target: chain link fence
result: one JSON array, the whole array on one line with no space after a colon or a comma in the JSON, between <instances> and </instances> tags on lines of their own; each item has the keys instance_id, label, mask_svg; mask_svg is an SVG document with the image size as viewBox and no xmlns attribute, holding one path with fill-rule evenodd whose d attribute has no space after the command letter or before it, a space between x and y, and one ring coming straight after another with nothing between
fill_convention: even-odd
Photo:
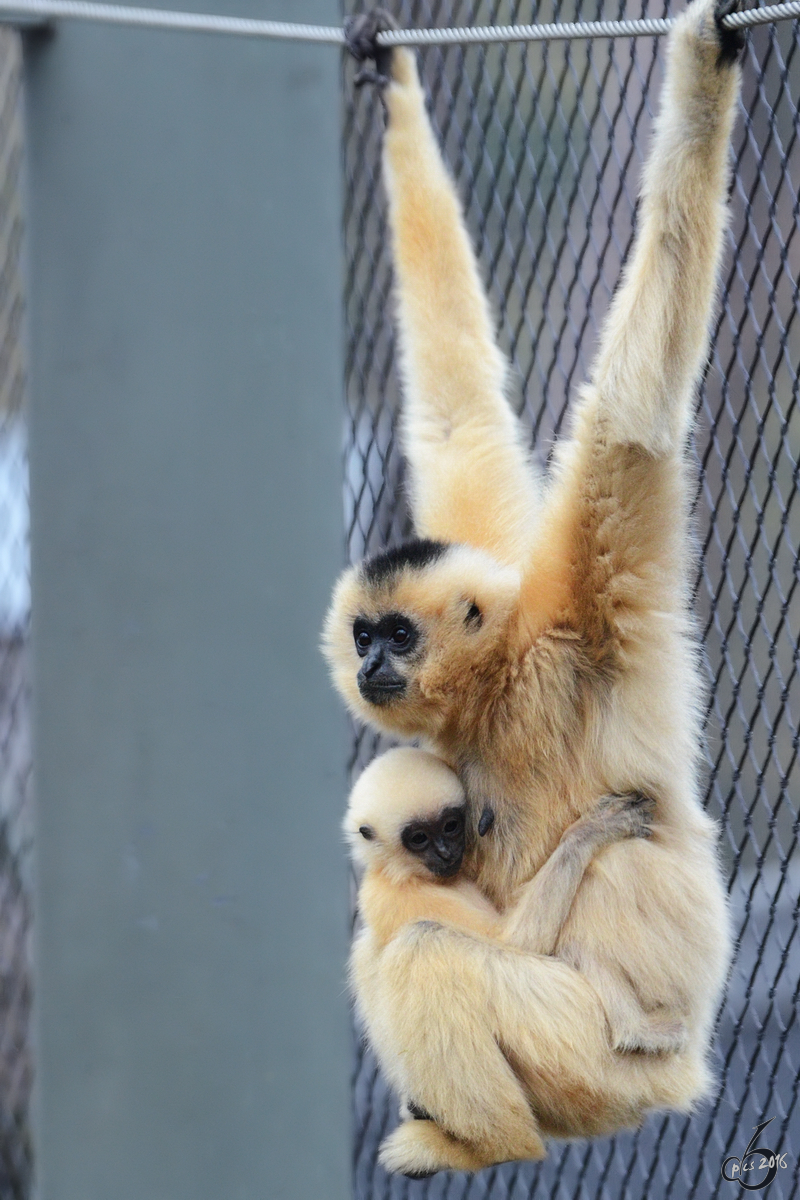
<instances>
[{"instance_id":1,"label":"chain link fence","mask_svg":"<svg viewBox=\"0 0 800 1200\"><path fill-rule=\"evenodd\" d=\"M787 22L751 32L745 56L742 107L734 141L732 216L711 360L701 395L695 453L698 461L697 524L700 556L696 590L708 681L706 803L719 822L738 938L736 960L720 1019L716 1046L717 1094L693 1118L654 1117L636 1134L588 1143L554 1144L544 1165L509 1164L475 1175L441 1174L423 1182L388 1177L376 1163L378 1145L396 1122L396 1106L369 1053L356 1038L354 1175L356 1200L497 1200L742 1197L742 1188L719 1177L725 1156L743 1154L757 1124L773 1117L760 1141L786 1157L767 1193L774 1200L798 1196L800 1038L795 1018L800 976L798 814L798 642L800 619L797 586L800 323L797 319L800 237L797 233L800 178L800 27ZM638 181L661 80L664 43L640 39L425 51L420 57L433 118L458 185L496 310L501 342L513 365L519 412L542 459L562 426L569 399L590 368L596 334L632 239ZM370 89L353 91L351 66L346 64L344 135L346 283L346 391L345 508L348 555L352 561L409 533L396 421L399 405L385 205L378 176L382 113ZM404 0L393 9L402 24L437 26L668 15L658 2L632 9L598 0L553 0L538 8L497 0ZM356 774L382 745L370 732L355 729L351 767Z\"/></svg>"},{"instance_id":2,"label":"chain link fence","mask_svg":"<svg viewBox=\"0 0 800 1200\"><path fill-rule=\"evenodd\" d=\"M22 223L20 192L22 141L19 107L21 68L19 36L0 28L0 1200L27 1200L31 1192L32 1156L28 1118L32 1073L29 1037L31 994L30 948L32 815L31 798L30 692L28 666L29 594L27 446L23 407L25 384L21 340L22 297L20 262Z\"/></svg>"}]
</instances>

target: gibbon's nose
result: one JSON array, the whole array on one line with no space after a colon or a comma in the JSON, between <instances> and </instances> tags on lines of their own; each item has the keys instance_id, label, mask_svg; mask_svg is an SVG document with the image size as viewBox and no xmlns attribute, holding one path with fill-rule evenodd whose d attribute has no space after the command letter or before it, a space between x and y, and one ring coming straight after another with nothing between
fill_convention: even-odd
<instances>
[{"instance_id":1,"label":"gibbon's nose","mask_svg":"<svg viewBox=\"0 0 800 1200\"><path fill-rule=\"evenodd\" d=\"M435 838L433 841L434 850L441 861L446 865L452 864L458 856L458 850L449 843Z\"/></svg>"},{"instance_id":2,"label":"gibbon's nose","mask_svg":"<svg viewBox=\"0 0 800 1200\"><path fill-rule=\"evenodd\" d=\"M364 662L359 672L360 676L366 679L371 679L379 670L384 665L384 655L383 648L378 644L373 643L369 650Z\"/></svg>"},{"instance_id":3,"label":"gibbon's nose","mask_svg":"<svg viewBox=\"0 0 800 1200\"><path fill-rule=\"evenodd\" d=\"M441 878L448 878L458 873L461 867L463 856L463 850L443 843L436 839L433 839L432 847L439 865L437 866L429 860L429 864L434 873Z\"/></svg>"}]
</instances>

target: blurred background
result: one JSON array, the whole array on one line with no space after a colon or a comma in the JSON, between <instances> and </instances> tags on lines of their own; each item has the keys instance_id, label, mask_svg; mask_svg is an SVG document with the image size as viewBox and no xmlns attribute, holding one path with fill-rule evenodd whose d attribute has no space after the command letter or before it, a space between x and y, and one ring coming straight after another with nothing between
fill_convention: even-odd
<instances>
[{"instance_id":1,"label":"blurred background","mask_svg":"<svg viewBox=\"0 0 800 1200\"><path fill-rule=\"evenodd\" d=\"M739 1186L719 1180L723 1157L742 1154L756 1124L772 1116L762 1142L787 1156L767 1194L785 1200L798 1194L800 1040L796 1020L800 962L798 931L798 657L797 544L800 537L798 371L800 36L796 23L786 22L749 34L731 197L732 214L712 356L701 396L697 436L697 603L708 683L706 803L722 829L722 851L738 935L736 963L718 1027L718 1095L692 1119L654 1118L637 1135L556 1149L541 1167L510 1165L475 1176L441 1176L422 1182L389 1179L376 1164L377 1145L396 1119L396 1105L355 1031L352 1147L345 1119L325 1134L348 1142L356 1200L512 1198L698 1197L741 1195ZM660 83L663 41L641 39L425 51L421 57L435 122L461 190L497 315L500 338L513 363L514 399L539 459L545 462L572 395L590 366L597 330L631 241L638 179ZM32 786L27 400L30 365L22 320L27 300L20 255L25 224L20 39L9 30L0 34L0 1200L27 1200L35 1194L31 1091L34 900ZM327 514L325 554L314 559L309 587L323 598L340 562L392 543L409 533L395 423L399 406L385 214L378 173L381 114L370 92L354 93L350 63L343 67L344 449L336 488L344 503ZM661 4L546 2L535 11L511 0L405 0L394 9L403 24L443 26L663 14ZM325 715L307 725L327 766L325 845L341 860L336 829L347 767L353 777L381 745L371 734L353 729L350 744ZM300 1137L292 1154L323 1159L317 1184L285 1178L258 1193L229 1171L215 1185L217 1196L345 1194L344 1175L326 1179L324 1137L310 1153ZM300 455L319 436L339 464L338 415L316 436L310 424L291 430L279 415L258 432L281 457ZM225 747L228 718L241 727L253 698L232 696L213 675L205 733ZM237 158L219 153L208 178L222 177L217 213L254 229L274 211L237 212ZM167 1172L163 1190L144 1191L141 1181L103 1192L85 1180L46 1195L200 1197ZM251 1107L268 1103L236 1065L243 1044L234 1031L220 1051L232 1062L226 1103ZM266 897L252 895L243 908L223 882L214 885L214 918L243 929ZM336 60L336 51L317 49L285 75L283 101L312 86L317 62ZM232 121L258 88L254 57L234 64L243 89L225 98ZM296 707L290 759L307 752L302 708L325 680L314 669ZM207 87L212 46L192 42L182 51L153 52L159 70L175 55L202 60L196 87ZM202 486L227 490L242 454L224 447ZM347 892L341 877L341 940L334 934L329 978L341 1001ZM144 1100L160 1067L154 1061L146 1078L124 1089L110 1120ZM249 771L247 749L231 788L269 789L268 760ZM208 871L238 843L230 825L218 827L204 857ZM216 548L214 531L204 556L209 576L241 569ZM188 647L172 696L187 688L189 654L203 662L209 650L201 636ZM95 1022L105 1000L89 971L80 992ZM298 492L283 503L317 521L324 502ZM290 950L274 959L287 994L296 1005ZM268 278L265 319L280 322L281 288ZM314 655L322 598L299 629ZM280 680L287 664L257 657L252 668ZM171 940L166 958L194 953L202 941ZM42 92L40 51L29 52L36 97ZM320 185L313 163L299 174L298 191ZM117 1036L146 1039L147 1026L130 1031L120 1009ZM193 471L209 471L214 446L195 457ZM223 993L205 1029L225 1024ZM328 109L336 76L327 74L319 91ZM328 1067L345 1077L348 1046ZM176 124L198 122L201 115L188 104ZM285 328L280 334L296 357L304 349ZM216 1097L198 1127L214 1129ZM337 885L327 875L319 890L329 903ZM267 829L254 836L259 852L270 853ZM122 838L129 874L139 861ZM72 1037L68 1004L62 1016L64 1038ZM178 1158L193 1145L175 1135ZM255 374L273 367L257 352ZM225 789L223 765L210 790ZM179 405L178 427L194 418ZM234 1156L226 1134L218 1152ZM152 785L136 778L132 796ZM91 1069L78 1087L94 1088ZM33 131L43 123L36 99ZM208 1085L201 1069L191 1086ZM46 1118L44 1137L58 1140ZM258 956L252 938L242 952Z\"/></svg>"}]
</instances>

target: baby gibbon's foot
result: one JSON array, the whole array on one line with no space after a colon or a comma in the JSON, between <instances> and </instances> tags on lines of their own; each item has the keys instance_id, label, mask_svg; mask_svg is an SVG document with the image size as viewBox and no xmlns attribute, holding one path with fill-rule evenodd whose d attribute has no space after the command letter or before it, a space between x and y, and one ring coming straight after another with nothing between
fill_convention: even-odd
<instances>
[{"instance_id":1,"label":"baby gibbon's foot","mask_svg":"<svg viewBox=\"0 0 800 1200\"><path fill-rule=\"evenodd\" d=\"M722 24L722 18L741 10L741 0L716 0L714 11L714 19L716 26L720 45L719 64L728 64L736 61L745 45L745 37L744 30L732 30L725 28Z\"/></svg>"},{"instance_id":2,"label":"baby gibbon's foot","mask_svg":"<svg viewBox=\"0 0 800 1200\"><path fill-rule=\"evenodd\" d=\"M362 67L354 81L356 88L371 82L383 90L391 81L391 74L393 51L392 47L380 47L376 40L378 33L396 29L397 25L389 13L381 8L375 8L369 12L348 17L344 23L345 42L348 49L360 64L371 58L375 63L375 71L368 67Z\"/></svg>"},{"instance_id":3,"label":"baby gibbon's foot","mask_svg":"<svg viewBox=\"0 0 800 1200\"><path fill-rule=\"evenodd\" d=\"M487 1164L465 1144L458 1141L447 1134L432 1120L417 1120L413 1119L402 1123L382 1144L379 1153L379 1162L390 1173L402 1174L415 1179L426 1178L442 1170L461 1170L475 1172Z\"/></svg>"}]
</instances>

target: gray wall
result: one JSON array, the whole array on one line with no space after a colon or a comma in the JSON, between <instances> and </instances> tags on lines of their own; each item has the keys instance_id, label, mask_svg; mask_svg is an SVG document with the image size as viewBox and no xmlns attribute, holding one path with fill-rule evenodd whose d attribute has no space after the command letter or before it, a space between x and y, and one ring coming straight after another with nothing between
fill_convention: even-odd
<instances>
[{"instance_id":1,"label":"gray wall","mask_svg":"<svg viewBox=\"0 0 800 1200\"><path fill-rule=\"evenodd\" d=\"M31 462L38 839L37 946L37 1166L41 1200L337 1200L349 1193L348 1029L344 986L346 878L338 828L343 798L343 725L318 653L318 630L341 553L338 53L333 49L64 23L53 39L26 45L27 186L32 415ZM216 11L333 24L340 18L334 0L275 0L258 8L244 0L215 0Z\"/></svg>"}]
</instances>

